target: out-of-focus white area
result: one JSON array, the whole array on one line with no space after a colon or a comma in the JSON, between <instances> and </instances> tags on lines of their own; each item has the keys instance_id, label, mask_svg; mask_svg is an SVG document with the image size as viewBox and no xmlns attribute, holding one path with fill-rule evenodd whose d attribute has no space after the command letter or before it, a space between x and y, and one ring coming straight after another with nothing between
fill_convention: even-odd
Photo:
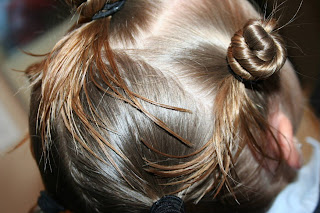
<instances>
[{"instance_id":1,"label":"out-of-focus white area","mask_svg":"<svg viewBox=\"0 0 320 213\"><path fill-rule=\"evenodd\" d=\"M290 209L290 213L314 212L318 203L319 199L319 194L320 172L320 142L312 138L309 137L305 140L313 147L312 153L311 160L303 167L299 170L296 180L288 185L277 197L274 202L272 206L267 213L273 213L286 212Z\"/></svg>"}]
</instances>

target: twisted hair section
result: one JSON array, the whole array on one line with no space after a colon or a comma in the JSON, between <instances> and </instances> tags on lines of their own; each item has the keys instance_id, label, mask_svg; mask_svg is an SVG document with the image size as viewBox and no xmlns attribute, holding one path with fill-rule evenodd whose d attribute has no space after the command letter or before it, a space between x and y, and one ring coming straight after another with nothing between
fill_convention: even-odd
<instances>
[{"instance_id":1,"label":"twisted hair section","mask_svg":"<svg viewBox=\"0 0 320 213\"><path fill-rule=\"evenodd\" d=\"M104 0L89 0L85 1L81 0L66 0L67 4L72 8L75 10L76 10L80 17L79 20L79 22L86 22L91 21L93 16L99 11L100 11L107 2L109 2L109 0L108 1Z\"/></svg>"},{"instance_id":2,"label":"twisted hair section","mask_svg":"<svg viewBox=\"0 0 320 213\"><path fill-rule=\"evenodd\" d=\"M262 80L267 78L281 69L286 60L286 49L283 41L279 34L276 31L277 21L274 19L266 21L262 20L251 20L233 36L229 47L227 56L228 62L231 68L237 75L246 80Z\"/></svg>"},{"instance_id":3,"label":"twisted hair section","mask_svg":"<svg viewBox=\"0 0 320 213\"><path fill-rule=\"evenodd\" d=\"M280 88L279 81L279 72L284 65L287 59L287 51L283 40L277 31L277 21L274 19L264 20L266 19L251 19L239 30L232 37L227 53L227 61L232 71L237 76L232 76L229 86L232 85L229 92L230 98L223 99L229 102L224 105L229 106L235 109L239 109L239 111L234 112L233 116L229 116L225 119L230 121L231 128L228 134L236 133L231 129L240 129L240 132L244 133L242 136L247 143L250 149L262 156L269 158L268 147L268 143L259 143L261 135L273 135L271 128L268 122L269 107L262 110L261 106L269 106L271 100L260 98L263 96L267 97L276 91L279 92ZM246 84L246 82L252 82L260 84L254 89L252 84ZM232 115L232 112L226 112L221 115ZM272 82L273 86L268 85ZM258 93L255 89L260 90ZM219 101L223 104L223 100ZM276 147L280 150L280 146ZM233 126L237 124L240 126Z\"/></svg>"}]
</instances>

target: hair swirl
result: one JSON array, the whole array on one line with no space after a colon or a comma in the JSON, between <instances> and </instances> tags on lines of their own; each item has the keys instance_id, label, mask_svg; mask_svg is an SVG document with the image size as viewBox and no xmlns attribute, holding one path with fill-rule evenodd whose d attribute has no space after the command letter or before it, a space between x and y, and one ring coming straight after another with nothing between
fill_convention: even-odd
<instances>
[{"instance_id":1,"label":"hair swirl","mask_svg":"<svg viewBox=\"0 0 320 213\"><path fill-rule=\"evenodd\" d=\"M281 69L286 60L286 49L283 41L279 34L274 30L277 24L276 20L273 19L268 21L258 20L250 20L242 29L235 33L231 40L231 43L228 49L227 59L232 71L243 79L252 81L265 79Z\"/></svg>"}]
</instances>

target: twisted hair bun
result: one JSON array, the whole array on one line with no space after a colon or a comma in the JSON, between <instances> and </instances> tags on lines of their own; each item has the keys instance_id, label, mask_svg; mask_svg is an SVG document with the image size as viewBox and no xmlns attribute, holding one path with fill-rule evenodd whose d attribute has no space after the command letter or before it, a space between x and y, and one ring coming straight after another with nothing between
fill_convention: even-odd
<instances>
[{"instance_id":1,"label":"twisted hair bun","mask_svg":"<svg viewBox=\"0 0 320 213\"><path fill-rule=\"evenodd\" d=\"M229 65L234 73L242 78L242 79L252 81L265 79L281 69L286 60L286 51L283 40L274 30L277 24L277 22L273 19L268 21L258 20L250 20L244 27L244 28L235 33L231 40L231 43L228 49L227 58Z\"/></svg>"},{"instance_id":2,"label":"twisted hair bun","mask_svg":"<svg viewBox=\"0 0 320 213\"><path fill-rule=\"evenodd\" d=\"M105 4L108 1L106 0L66 0L67 4L69 4L71 7L76 8L82 18L86 18L91 19L93 16L95 14L102 9Z\"/></svg>"}]
</instances>

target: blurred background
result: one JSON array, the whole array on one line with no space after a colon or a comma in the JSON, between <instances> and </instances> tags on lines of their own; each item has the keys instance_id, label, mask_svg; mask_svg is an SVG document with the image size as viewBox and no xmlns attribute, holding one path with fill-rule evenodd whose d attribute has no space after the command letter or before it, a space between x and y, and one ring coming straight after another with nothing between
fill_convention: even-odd
<instances>
[{"instance_id":1,"label":"blurred background","mask_svg":"<svg viewBox=\"0 0 320 213\"><path fill-rule=\"evenodd\" d=\"M28 80L22 72L26 67L35 62L41 58L28 56L23 51L39 54L46 53L52 48L54 44L65 32L72 23L69 18L70 14L66 6L61 1L51 0L0 0L0 212L7 213L26 213L35 205L40 191L43 187L41 181L40 175L31 154L29 141L27 140L15 149L14 148L27 137L28 127L28 114L30 90Z\"/></svg>"},{"instance_id":2,"label":"blurred background","mask_svg":"<svg viewBox=\"0 0 320 213\"><path fill-rule=\"evenodd\" d=\"M42 58L29 56L22 51L40 54L48 52L59 38L65 33L73 21L66 6L62 1L50 0L0 0L0 212L17 213L25 213L35 204L40 191L43 187L35 163L32 158L28 141L19 145L21 141L27 138L28 127L27 122L30 91L27 79L21 71L31 64ZM320 15L320 4L318 0L277 0L279 7L276 17L281 17L280 26L285 26L281 29L281 33L287 42L289 58L295 67L311 109L307 108L305 116L300 132L304 132L301 138L308 135L319 137L319 130L317 124L317 119L313 116L312 111L320 115ZM256 5L270 13L275 4L275 0L255 0Z\"/></svg>"}]
</instances>

